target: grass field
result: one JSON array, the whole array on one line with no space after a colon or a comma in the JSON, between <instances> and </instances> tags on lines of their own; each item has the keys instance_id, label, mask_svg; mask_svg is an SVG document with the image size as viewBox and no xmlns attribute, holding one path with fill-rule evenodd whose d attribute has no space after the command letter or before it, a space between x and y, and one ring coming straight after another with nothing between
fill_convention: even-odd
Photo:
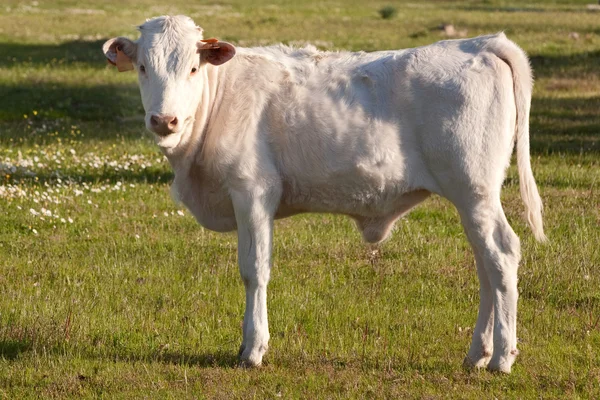
<instances>
[{"instance_id":1,"label":"grass field","mask_svg":"<svg viewBox=\"0 0 600 400\"><path fill-rule=\"evenodd\" d=\"M220 2L157 1L7 0L0 8L0 398L406 398L600 398L600 23L600 13L586 11L586 1L508 2L491 0L462 2L258 1L227 0ZM188 212L170 200L168 188L172 175L166 162L143 129L141 105L134 74L120 74L107 66L100 49L104 40L117 35L136 37L134 26L148 17L167 13L190 15L211 35L241 46L311 42L324 49L369 50L414 47L445 38L437 27L448 22L469 36L503 30L530 54L536 77L531 123L532 165L546 208L547 245L537 244L523 222L516 170L511 166L502 197L507 216L522 241L518 335L521 354L510 376L462 369L477 313L478 285L472 254L453 206L434 196L398 223L392 238L380 247L366 246L350 221L340 216L304 215L276 222L273 271L269 294L271 346L262 369L237 368L244 296L236 265L236 235L212 233L198 226ZM397 8L396 17L382 20L377 11L388 4Z\"/></svg>"}]
</instances>

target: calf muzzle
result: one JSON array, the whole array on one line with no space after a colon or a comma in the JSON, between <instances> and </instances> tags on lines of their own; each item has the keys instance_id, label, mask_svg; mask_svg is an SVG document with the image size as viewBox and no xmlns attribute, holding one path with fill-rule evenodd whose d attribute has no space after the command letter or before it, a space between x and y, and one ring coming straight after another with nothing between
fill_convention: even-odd
<instances>
[{"instance_id":1,"label":"calf muzzle","mask_svg":"<svg viewBox=\"0 0 600 400\"><path fill-rule=\"evenodd\" d=\"M150 117L150 127L152 131L161 136L166 136L173 133L177 130L178 124L178 117L171 115L155 114Z\"/></svg>"}]
</instances>

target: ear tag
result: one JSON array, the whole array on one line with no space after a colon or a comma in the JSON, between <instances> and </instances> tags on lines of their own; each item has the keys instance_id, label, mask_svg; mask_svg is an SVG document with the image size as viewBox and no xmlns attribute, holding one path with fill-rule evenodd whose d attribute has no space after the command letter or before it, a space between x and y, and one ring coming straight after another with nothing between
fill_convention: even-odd
<instances>
[{"instance_id":1,"label":"ear tag","mask_svg":"<svg viewBox=\"0 0 600 400\"><path fill-rule=\"evenodd\" d=\"M200 41L204 43L202 46L198 47L198 50L202 50L219 49L220 47L218 44L218 39L214 38L210 38L208 39L204 39Z\"/></svg>"},{"instance_id":2,"label":"ear tag","mask_svg":"<svg viewBox=\"0 0 600 400\"><path fill-rule=\"evenodd\" d=\"M115 63L119 72L123 72L127 71L132 70L134 69L133 65L129 57L124 54L119 47L116 48L117 55L116 59L116 63Z\"/></svg>"}]
</instances>

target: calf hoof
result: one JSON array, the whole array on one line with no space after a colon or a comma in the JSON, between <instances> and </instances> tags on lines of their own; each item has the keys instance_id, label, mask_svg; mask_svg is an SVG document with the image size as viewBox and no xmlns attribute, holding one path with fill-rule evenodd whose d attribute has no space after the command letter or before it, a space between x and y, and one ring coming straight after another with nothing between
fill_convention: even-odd
<instances>
[{"instance_id":1,"label":"calf hoof","mask_svg":"<svg viewBox=\"0 0 600 400\"><path fill-rule=\"evenodd\" d=\"M477 346L475 350L471 349L468 354L463 361L463 365L465 368L474 369L486 368L491 360L492 355L492 351L486 350L486 348Z\"/></svg>"},{"instance_id":2,"label":"calf hoof","mask_svg":"<svg viewBox=\"0 0 600 400\"><path fill-rule=\"evenodd\" d=\"M514 362L516 357L518 354L518 350L514 349L506 356L504 355L496 357L497 356L493 356L489 363L487 367L488 370L494 372L500 372L508 374L511 372L511 368Z\"/></svg>"},{"instance_id":3,"label":"calf hoof","mask_svg":"<svg viewBox=\"0 0 600 400\"><path fill-rule=\"evenodd\" d=\"M469 369L479 369L486 368L488 365L490 361L491 357L489 356L484 356L477 358L471 358L471 356L467 355L464 360L463 363L463 367Z\"/></svg>"},{"instance_id":4,"label":"calf hoof","mask_svg":"<svg viewBox=\"0 0 600 400\"><path fill-rule=\"evenodd\" d=\"M260 364L254 364L250 361L239 360L238 366L239 368L248 369L258 368L262 365L262 361Z\"/></svg>"},{"instance_id":5,"label":"calf hoof","mask_svg":"<svg viewBox=\"0 0 600 400\"><path fill-rule=\"evenodd\" d=\"M248 348L242 345L239 352L239 357L240 359L239 366L245 368L253 368L261 366L263 357L267 350L267 346L257 346L256 350L248 347Z\"/></svg>"}]
</instances>

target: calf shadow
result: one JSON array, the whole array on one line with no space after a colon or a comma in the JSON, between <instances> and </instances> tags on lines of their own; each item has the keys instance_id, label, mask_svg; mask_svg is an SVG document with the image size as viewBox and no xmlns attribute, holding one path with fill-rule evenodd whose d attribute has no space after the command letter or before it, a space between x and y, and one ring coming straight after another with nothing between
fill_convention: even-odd
<instances>
[{"instance_id":1,"label":"calf shadow","mask_svg":"<svg viewBox=\"0 0 600 400\"><path fill-rule=\"evenodd\" d=\"M222 351L194 353L180 352L158 351L143 353L125 352L121 353L115 351L109 352L105 355L100 355L91 351L85 351L77 352L85 358L100 360L110 360L116 362L142 362L147 363L151 362L184 366L193 366L203 368L236 368L239 364L238 354L234 352ZM16 360L22 355L35 350L37 346L27 339L18 339L4 338L0 340L0 358L12 361ZM43 343L44 351L50 354L60 355L64 355L65 349L64 343L55 342L57 343Z\"/></svg>"},{"instance_id":2,"label":"calf shadow","mask_svg":"<svg viewBox=\"0 0 600 400\"><path fill-rule=\"evenodd\" d=\"M184 366L193 366L203 368L234 368L238 366L239 362L237 353L224 351L220 351L213 352L205 352L197 354L191 354L183 352L161 352L145 354L130 354L122 358L123 360L139 362L154 362Z\"/></svg>"}]
</instances>

